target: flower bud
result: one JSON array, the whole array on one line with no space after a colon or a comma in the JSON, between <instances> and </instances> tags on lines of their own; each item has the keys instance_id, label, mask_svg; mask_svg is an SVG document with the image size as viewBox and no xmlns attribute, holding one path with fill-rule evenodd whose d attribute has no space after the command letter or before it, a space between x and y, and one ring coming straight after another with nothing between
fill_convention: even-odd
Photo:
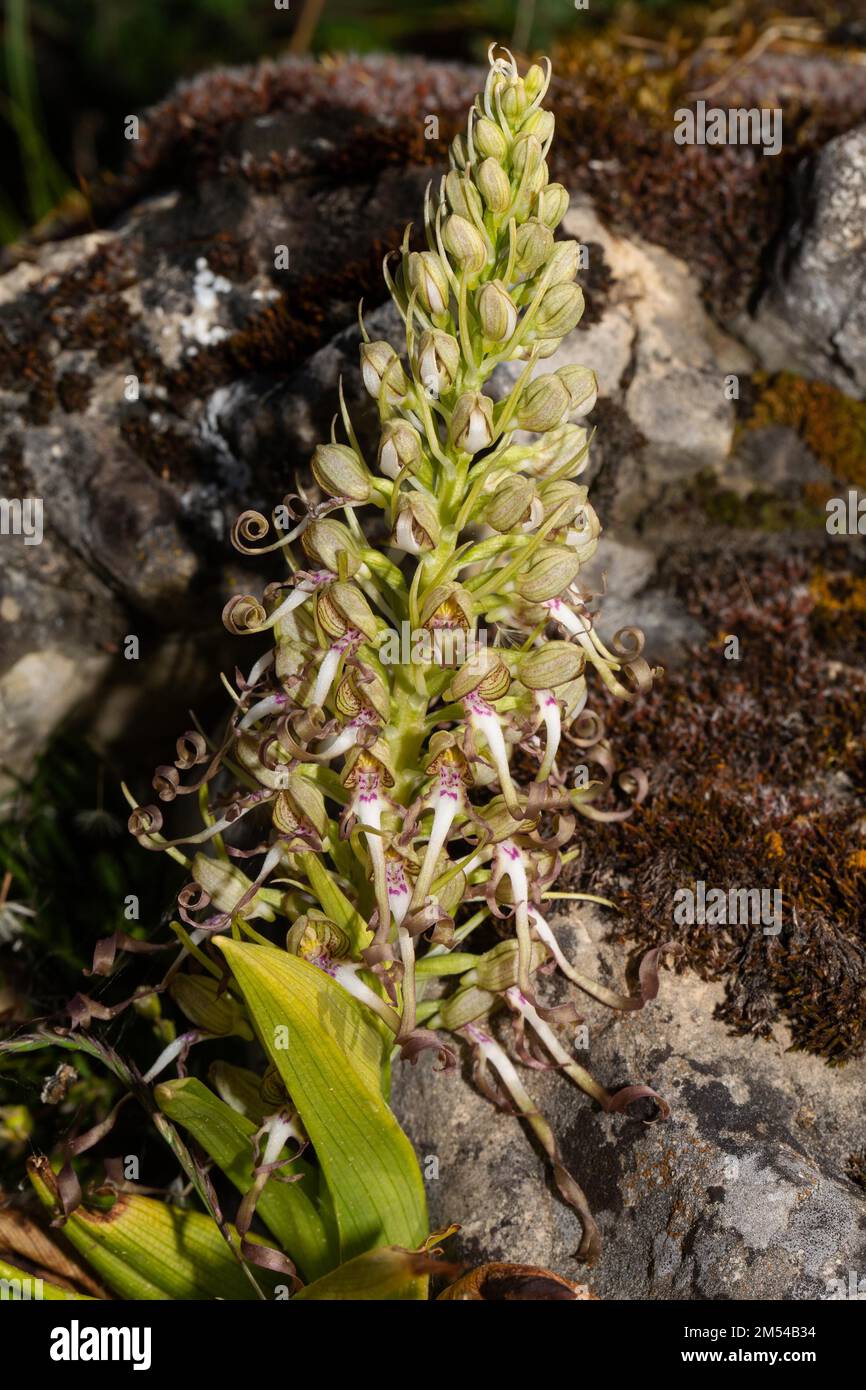
<instances>
[{"instance_id":1,"label":"flower bud","mask_svg":"<svg viewBox=\"0 0 866 1390\"><path fill-rule=\"evenodd\" d=\"M443 228L443 243L452 258L461 268L470 273L476 273L483 269L487 261L487 250L483 238L474 225L464 217L455 213L448 217Z\"/></svg>"},{"instance_id":2,"label":"flower bud","mask_svg":"<svg viewBox=\"0 0 866 1390\"><path fill-rule=\"evenodd\" d=\"M522 178L528 164L529 168L528 178L540 167L542 160L542 152L540 143L535 135L521 133L515 141L512 150L512 164L514 171L518 178Z\"/></svg>"},{"instance_id":3,"label":"flower bud","mask_svg":"<svg viewBox=\"0 0 866 1390\"><path fill-rule=\"evenodd\" d=\"M383 475L391 479L396 479L403 468L407 468L410 472L414 472L422 457L421 437L417 430L405 420L398 419L387 423L383 426L378 453L378 466Z\"/></svg>"},{"instance_id":4,"label":"flower bud","mask_svg":"<svg viewBox=\"0 0 866 1390\"><path fill-rule=\"evenodd\" d=\"M544 522L556 515L555 531L550 533L552 537L560 530L571 524L582 510L587 498L587 488L564 479L556 479L542 484L539 490L539 496L542 504Z\"/></svg>"},{"instance_id":5,"label":"flower bud","mask_svg":"<svg viewBox=\"0 0 866 1390\"><path fill-rule=\"evenodd\" d=\"M584 307L584 295L579 286L572 284L557 284L545 291L535 317L533 325L535 334L540 338L562 337L576 327L583 313Z\"/></svg>"},{"instance_id":6,"label":"flower bud","mask_svg":"<svg viewBox=\"0 0 866 1390\"><path fill-rule=\"evenodd\" d=\"M485 338L497 342L509 339L516 329L518 320L518 311L511 298L500 281L490 281L483 286L478 297L478 315Z\"/></svg>"},{"instance_id":7,"label":"flower bud","mask_svg":"<svg viewBox=\"0 0 866 1390\"><path fill-rule=\"evenodd\" d=\"M539 193L537 218L553 231L559 224L568 210L570 203L570 199L568 191L562 184L550 184Z\"/></svg>"},{"instance_id":8,"label":"flower bud","mask_svg":"<svg viewBox=\"0 0 866 1390\"><path fill-rule=\"evenodd\" d=\"M443 886L436 888L435 897L438 904L448 916L455 917L458 909L464 902L468 893L466 875L460 871L451 877L448 883ZM443 852L438 858L434 878L434 882L447 873L453 871L454 866L447 853ZM469 777L470 783L473 778Z\"/></svg>"},{"instance_id":9,"label":"flower bud","mask_svg":"<svg viewBox=\"0 0 866 1390\"><path fill-rule=\"evenodd\" d=\"M483 215L483 205L478 190L471 180L455 170L451 170L445 178L445 192L448 203L453 212L472 222L473 216L480 220Z\"/></svg>"},{"instance_id":10,"label":"flower bud","mask_svg":"<svg viewBox=\"0 0 866 1390\"><path fill-rule=\"evenodd\" d=\"M521 126L521 134L526 133L532 134L543 144L552 138L555 127L555 118L553 112L541 108L537 108L528 113Z\"/></svg>"},{"instance_id":11,"label":"flower bud","mask_svg":"<svg viewBox=\"0 0 866 1390\"><path fill-rule=\"evenodd\" d=\"M501 108L504 115L512 126L516 126L525 113L528 105L528 100L524 81L519 78L508 80L501 98Z\"/></svg>"},{"instance_id":12,"label":"flower bud","mask_svg":"<svg viewBox=\"0 0 866 1390\"><path fill-rule=\"evenodd\" d=\"M362 377L366 389L374 399L378 399L382 375L395 359L397 355L393 347L385 341L363 342L360 347L360 353Z\"/></svg>"},{"instance_id":13,"label":"flower bud","mask_svg":"<svg viewBox=\"0 0 866 1390\"><path fill-rule=\"evenodd\" d=\"M521 428L530 431L545 432L553 429L563 421L568 410L569 400L567 389L556 374L538 376L529 382L522 393L517 412L517 422Z\"/></svg>"},{"instance_id":14,"label":"flower bud","mask_svg":"<svg viewBox=\"0 0 866 1390\"><path fill-rule=\"evenodd\" d=\"M529 470L536 478L556 473L570 473L573 477L585 466L587 437L586 429L566 423L534 444L528 463ZM568 465L573 464L573 473Z\"/></svg>"},{"instance_id":15,"label":"flower bud","mask_svg":"<svg viewBox=\"0 0 866 1390\"><path fill-rule=\"evenodd\" d=\"M516 579L515 586L518 593L529 602L538 603L557 597L574 581L580 569L580 560L567 546L553 544L541 547L527 570Z\"/></svg>"},{"instance_id":16,"label":"flower bud","mask_svg":"<svg viewBox=\"0 0 866 1390\"><path fill-rule=\"evenodd\" d=\"M561 344L561 339L557 338L538 339L530 345L523 344L516 355L525 360L533 350L538 361L552 356L558 351Z\"/></svg>"},{"instance_id":17,"label":"flower bud","mask_svg":"<svg viewBox=\"0 0 866 1390\"><path fill-rule=\"evenodd\" d=\"M347 573L351 575L357 572L361 564L357 543L353 535L344 524L329 517L321 517L311 522L301 535L301 545L307 555L322 567L335 573L338 572L340 556L346 555Z\"/></svg>"},{"instance_id":18,"label":"flower bud","mask_svg":"<svg viewBox=\"0 0 866 1390\"><path fill-rule=\"evenodd\" d=\"M464 170L468 161L468 154L465 136L461 134L457 134L452 141L450 148L450 157L453 167L459 170Z\"/></svg>"},{"instance_id":19,"label":"flower bud","mask_svg":"<svg viewBox=\"0 0 866 1390\"><path fill-rule=\"evenodd\" d=\"M508 207L511 200L511 186L506 172L498 161L491 157L482 162L475 175L477 184L485 203L490 211L496 214L503 213Z\"/></svg>"},{"instance_id":20,"label":"flower bud","mask_svg":"<svg viewBox=\"0 0 866 1390\"><path fill-rule=\"evenodd\" d=\"M482 990L474 986L459 989L456 993L440 1002L438 1014L443 1026L450 1031L455 1031L467 1024L485 1017L497 1002L497 994Z\"/></svg>"},{"instance_id":21,"label":"flower bud","mask_svg":"<svg viewBox=\"0 0 866 1390\"><path fill-rule=\"evenodd\" d=\"M252 1030L247 1022L241 1005L225 993L220 994L220 981L209 975L180 974L175 976L169 987L169 992L182 1011L192 1023L212 1034L222 1036L233 1034L252 1042Z\"/></svg>"},{"instance_id":22,"label":"flower bud","mask_svg":"<svg viewBox=\"0 0 866 1390\"><path fill-rule=\"evenodd\" d=\"M463 699L474 692L491 701L499 700L506 694L511 682L510 672L503 661L500 649L484 646L463 665L454 677L446 693L446 698L454 701Z\"/></svg>"},{"instance_id":23,"label":"flower bud","mask_svg":"<svg viewBox=\"0 0 866 1390\"><path fill-rule=\"evenodd\" d=\"M482 989L497 992L503 992L517 983L518 959L518 942L513 939L505 939L479 957L477 965L472 973L473 981ZM530 972L537 970L547 957L547 947L540 941L532 941Z\"/></svg>"},{"instance_id":24,"label":"flower bud","mask_svg":"<svg viewBox=\"0 0 866 1390\"><path fill-rule=\"evenodd\" d=\"M416 368L417 374L429 396L437 398L450 389L456 377L460 362L460 345L453 335L437 330L423 332L419 341Z\"/></svg>"},{"instance_id":25,"label":"flower bud","mask_svg":"<svg viewBox=\"0 0 866 1390\"><path fill-rule=\"evenodd\" d=\"M206 893L217 910L224 913L233 912L240 900L252 886L252 881L237 867L220 859L213 858L202 852L198 852L193 859L192 870L193 879ZM258 903L253 898L240 910L244 918L264 916L271 920L274 912L266 905Z\"/></svg>"},{"instance_id":26,"label":"flower bud","mask_svg":"<svg viewBox=\"0 0 866 1390\"><path fill-rule=\"evenodd\" d=\"M379 398L380 414L384 415L388 412L406 404L412 389L399 358L395 357L382 375Z\"/></svg>"},{"instance_id":27,"label":"flower bud","mask_svg":"<svg viewBox=\"0 0 866 1390\"><path fill-rule=\"evenodd\" d=\"M573 418L580 418L588 414L594 407L598 394L598 385L596 375L591 369L575 365L569 365L558 370L556 374L566 387L570 401L569 415Z\"/></svg>"},{"instance_id":28,"label":"flower bud","mask_svg":"<svg viewBox=\"0 0 866 1390\"><path fill-rule=\"evenodd\" d=\"M521 474L509 474L496 488L493 495L482 511L480 519L499 533L507 533L520 526L529 518L533 503L536 497L536 490L533 481Z\"/></svg>"},{"instance_id":29,"label":"flower bud","mask_svg":"<svg viewBox=\"0 0 866 1390\"><path fill-rule=\"evenodd\" d=\"M285 787L280 791L274 802L273 821L276 828L285 833L290 834L301 828L311 827L322 839L328 832L328 814L323 794L313 782L299 771L293 770L288 773Z\"/></svg>"},{"instance_id":30,"label":"flower bud","mask_svg":"<svg viewBox=\"0 0 866 1390\"><path fill-rule=\"evenodd\" d=\"M363 593L356 585L342 581L336 581L316 590L315 609L317 618L322 629L329 638L340 639L350 630L358 631L370 640L374 639L378 631L379 624Z\"/></svg>"},{"instance_id":31,"label":"flower bud","mask_svg":"<svg viewBox=\"0 0 866 1390\"><path fill-rule=\"evenodd\" d=\"M518 228L516 239L515 269L519 275L531 276L546 262L552 251L554 243L552 231L543 224L531 219Z\"/></svg>"},{"instance_id":32,"label":"flower bud","mask_svg":"<svg viewBox=\"0 0 866 1390\"><path fill-rule=\"evenodd\" d=\"M524 77L525 91L531 103L542 95L547 89L549 79L543 68L537 64L532 64L528 69Z\"/></svg>"},{"instance_id":33,"label":"flower bud","mask_svg":"<svg viewBox=\"0 0 866 1390\"><path fill-rule=\"evenodd\" d=\"M567 641L554 640L532 650L523 657L518 668L518 678L530 690L553 689L575 679L582 674L585 664L585 655L579 647Z\"/></svg>"},{"instance_id":34,"label":"flower bud","mask_svg":"<svg viewBox=\"0 0 866 1390\"><path fill-rule=\"evenodd\" d=\"M489 446L493 441L493 399L479 393L468 392L461 395L456 402L450 424L450 433L453 444L459 449L470 454L474 454Z\"/></svg>"},{"instance_id":35,"label":"flower bud","mask_svg":"<svg viewBox=\"0 0 866 1390\"><path fill-rule=\"evenodd\" d=\"M435 316L442 315L447 311L449 300L449 282L439 256L433 252L410 252L407 265L408 286L410 290L415 290L419 301L428 312Z\"/></svg>"},{"instance_id":36,"label":"flower bud","mask_svg":"<svg viewBox=\"0 0 866 1390\"><path fill-rule=\"evenodd\" d=\"M473 128L473 141L476 149L481 156L493 158L500 162L504 160L508 151L508 141L505 135L498 125L486 117L477 119Z\"/></svg>"},{"instance_id":37,"label":"flower bud","mask_svg":"<svg viewBox=\"0 0 866 1390\"><path fill-rule=\"evenodd\" d=\"M401 549L410 554L420 554L435 548L439 543L441 532L437 509L428 496L415 490L401 497L401 504L393 534L393 542Z\"/></svg>"},{"instance_id":38,"label":"flower bud","mask_svg":"<svg viewBox=\"0 0 866 1390\"><path fill-rule=\"evenodd\" d=\"M562 283L569 283L573 281L580 264L580 244L574 240L567 240L555 243L553 250L545 266L544 271L548 287Z\"/></svg>"},{"instance_id":39,"label":"flower bud","mask_svg":"<svg viewBox=\"0 0 866 1390\"><path fill-rule=\"evenodd\" d=\"M337 444L318 445L310 462L313 475L324 491L335 497L345 498L352 502L361 503L367 501L371 494L371 477L366 467L351 447Z\"/></svg>"}]
</instances>

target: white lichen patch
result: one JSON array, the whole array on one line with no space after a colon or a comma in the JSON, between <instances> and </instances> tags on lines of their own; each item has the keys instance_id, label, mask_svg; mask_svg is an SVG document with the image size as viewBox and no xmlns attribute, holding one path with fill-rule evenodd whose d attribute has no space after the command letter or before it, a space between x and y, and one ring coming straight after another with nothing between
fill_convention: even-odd
<instances>
[{"instance_id":1,"label":"white lichen patch","mask_svg":"<svg viewBox=\"0 0 866 1390\"><path fill-rule=\"evenodd\" d=\"M231 282L225 277L214 273L203 256L196 260L196 271L193 283L193 293L194 305L192 313L182 319L180 325L183 337L191 339L200 346L213 346L225 340L229 335L228 330L218 322L220 306L219 296L227 294L232 290Z\"/></svg>"}]
</instances>

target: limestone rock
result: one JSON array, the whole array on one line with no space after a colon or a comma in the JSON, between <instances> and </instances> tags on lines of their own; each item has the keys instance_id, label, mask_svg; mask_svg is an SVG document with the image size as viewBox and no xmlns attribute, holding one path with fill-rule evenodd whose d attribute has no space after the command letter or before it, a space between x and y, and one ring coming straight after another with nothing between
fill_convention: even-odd
<instances>
[{"instance_id":1,"label":"limestone rock","mask_svg":"<svg viewBox=\"0 0 866 1390\"><path fill-rule=\"evenodd\" d=\"M438 1158L438 1177L426 1181L433 1226L460 1223L456 1254L472 1263L497 1259L538 1264L584 1282L604 1299L833 1299L847 1297L850 1271L866 1270L866 1197L845 1175L846 1156L861 1144L861 1101L866 1062L831 1071L817 1057L787 1051L784 1031L768 1042L732 1037L712 1014L722 988L663 968L660 996L640 1012L622 1017L580 998L589 1028L589 1050L574 1047L575 1058L609 1089L644 1081L670 1101L673 1117L662 1124L603 1114L561 1074L520 1069L525 1084L556 1133L565 1162L583 1187L602 1232L605 1247L598 1263L588 1269L573 1258L581 1231L575 1214L560 1200L545 1162L518 1120L496 1111L460 1074L435 1072L426 1057L396 1069L394 1087L395 1108L422 1158ZM571 919L555 918L556 931L578 969L619 987L623 976L623 955L604 942L605 928L595 915L583 910ZM555 999L569 997L558 985Z\"/></svg>"},{"instance_id":2,"label":"limestone rock","mask_svg":"<svg viewBox=\"0 0 866 1390\"><path fill-rule=\"evenodd\" d=\"M829 142L813 162L801 169L795 182L796 212L777 254L771 281L753 321L742 320L741 328L771 371L794 367L807 376L825 378L849 394L861 397L866 389L866 126L861 126Z\"/></svg>"}]
</instances>

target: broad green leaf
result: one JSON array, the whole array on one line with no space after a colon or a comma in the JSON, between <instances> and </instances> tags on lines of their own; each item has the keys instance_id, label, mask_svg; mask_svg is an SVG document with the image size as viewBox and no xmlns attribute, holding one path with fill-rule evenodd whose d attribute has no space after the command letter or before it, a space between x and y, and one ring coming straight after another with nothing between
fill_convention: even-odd
<instances>
[{"instance_id":1,"label":"broad green leaf","mask_svg":"<svg viewBox=\"0 0 866 1390\"><path fill-rule=\"evenodd\" d=\"M241 1193L245 1193L253 1183L252 1139L257 1125L232 1109L194 1077L157 1085L154 1096L161 1109L171 1120L187 1129ZM316 1174L311 1165L299 1158L282 1170L286 1175L301 1174L297 1181L285 1183L271 1176L258 1199L255 1211L298 1268L305 1280L314 1280L333 1268L337 1260L335 1233L330 1234L309 1192L316 1189Z\"/></svg>"},{"instance_id":2,"label":"broad green leaf","mask_svg":"<svg viewBox=\"0 0 866 1390\"><path fill-rule=\"evenodd\" d=\"M48 1301L98 1301L87 1295L72 1291L51 1283L0 1259L0 1301L12 1300L31 1301L41 1300Z\"/></svg>"},{"instance_id":3,"label":"broad green leaf","mask_svg":"<svg viewBox=\"0 0 866 1390\"><path fill-rule=\"evenodd\" d=\"M425 1301L428 1296L429 1275L417 1272L418 1257L411 1252L397 1247L380 1247L346 1262L333 1271L296 1293L295 1299L311 1301L340 1300Z\"/></svg>"},{"instance_id":4,"label":"broad green leaf","mask_svg":"<svg viewBox=\"0 0 866 1390\"><path fill-rule=\"evenodd\" d=\"M334 1205L343 1260L382 1244L417 1247L427 1236L426 1203L421 1175L413 1149L381 1095L379 1073L382 1039L363 1007L321 969L282 950L219 938L215 939L244 995L253 1024L269 1057L277 1068L311 1140Z\"/></svg>"},{"instance_id":5,"label":"broad green leaf","mask_svg":"<svg viewBox=\"0 0 866 1390\"><path fill-rule=\"evenodd\" d=\"M251 1299L257 1296L240 1262L210 1217L196 1211L182 1210L145 1196L120 1193L109 1209L92 1211L80 1205L64 1223L64 1234L103 1282L123 1298L141 1300ZM48 1208L57 1210L56 1186L50 1166L46 1159L31 1159L27 1170L39 1197ZM284 1279L257 1268L255 1278L269 1291ZM231 1231L234 1248L239 1249L238 1233Z\"/></svg>"}]
</instances>

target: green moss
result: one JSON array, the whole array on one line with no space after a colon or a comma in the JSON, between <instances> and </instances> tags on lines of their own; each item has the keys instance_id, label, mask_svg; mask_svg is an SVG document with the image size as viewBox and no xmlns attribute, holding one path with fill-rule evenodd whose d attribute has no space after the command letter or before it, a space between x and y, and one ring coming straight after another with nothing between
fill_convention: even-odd
<instances>
[{"instance_id":1,"label":"green moss","mask_svg":"<svg viewBox=\"0 0 866 1390\"><path fill-rule=\"evenodd\" d=\"M697 506L711 524L721 527L776 532L822 528L824 524L824 509L818 510L808 497L800 501L786 499L757 487L745 495L723 487L712 470L703 470L684 488L683 501L686 508Z\"/></svg>"},{"instance_id":2,"label":"green moss","mask_svg":"<svg viewBox=\"0 0 866 1390\"><path fill-rule=\"evenodd\" d=\"M753 376L749 413L740 426L741 431L770 426L785 426L795 431L819 461L835 479L866 487L866 403L852 398L825 382L807 380L788 371L775 374L757 373Z\"/></svg>"}]
</instances>

